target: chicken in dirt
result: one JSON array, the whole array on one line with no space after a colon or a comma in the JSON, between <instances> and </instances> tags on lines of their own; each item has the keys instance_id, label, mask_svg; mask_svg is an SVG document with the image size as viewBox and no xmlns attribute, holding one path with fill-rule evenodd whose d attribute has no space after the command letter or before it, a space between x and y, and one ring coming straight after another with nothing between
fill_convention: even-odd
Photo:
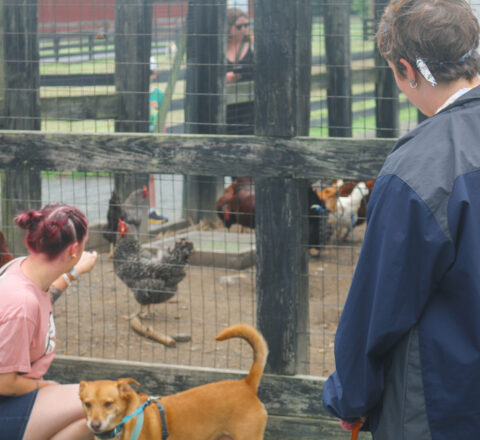
<instances>
[{"instance_id":1,"label":"chicken in dirt","mask_svg":"<svg viewBox=\"0 0 480 440\"><path fill-rule=\"evenodd\" d=\"M353 229L354 227L358 225L359 216L359 212L362 204L369 194L369 190L365 182L361 181L355 185L348 196L339 196L337 199L337 206L335 214L335 224L337 235L337 239L340 241L344 241Z\"/></svg>"},{"instance_id":2,"label":"chicken in dirt","mask_svg":"<svg viewBox=\"0 0 480 440\"><path fill-rule=\"evenodd\" d=\"M365 222L366 218L366 210L368 201L373 190L375 184L375 180L365 180L364 182L368 190L367 195L363 198L359 208L357 212L357 218L355 226L358 226ZM343 181L339 187L338 195L341 197L346 197L350 195L357 184L363 181L359 180L346 180L348 181Z\"/></svg>"},{"instance_id":3,"label":"chicken in dirt","mask_svg":"<svg viewBox=\"0 0 480 440\"><path fill-rule=\"evenodd\" d=\"M243 226L255 229L255 187L253 179L246 177L239 177L229 186L225 189L224 194L216 201L216 209L218 217L222 220L223 224L228 228L237 223ZM308 211L309 235L309 239L308 243L309 247L317 250L328 242L333 232L333 228L329 222L328 224L329 212L324 202L310 186L308 189Z\"/></svg>"},{"instance_id":4,"label":"chicken in dirt","mask_svg":"<svg viewBox=\"0 0 480 440\"><path fill-rule=\"evenodd\" d=\"M163 253L162 258L156 258L151 255L148 250L144 249L132 233L128 224L119 219L118 231L119 238L114 250L114 272L127 286L133 293L136 300L140 305L139 317L147 317L151 312L150 305L162 303L172 298L177 291L178 285L186 276L185 267L193 251L193 244L185 239L181 239L175 243L174 248Z\"/></svg>"},{"instance_id":5,"label":"chicken in dirt","mask_svg":"<svg viewBox=\"0 0 480 440\"><path fill-rule=\"evenodd\" d=\"M149 193L146 185L141 188L134 191L127 197L122 205L123 217L121 217L123 221L135 228L137 233L137 238L143 218L144 219L148 217L149 205Z\"/></svg>"},{"instance_id":6,"label":"chicken in dirt","mask_svg":"<svg viewBox=\"0 0 480 440\"><path fill-rule=\"evenodd\" d=\"M333 226L330 221L330 211L327 207L325 202L321 199L313 188L309 187L308 192L308 204L309 208L308 213L308 226L309 230L308 235L310 254L312 256L320 257L321 248L328 243L333 234L334 230Z\"/></svg>"},{"instance_id":7,"label":"chicken in dirt","mask_svg":"<svg viewBox=\"0 0 480 440\"><path fill-rule=\"evenodd\" d=\"M316 189L316 192L320 199L324 201L327 208L332 214L330 221L336 225L337 240L344 241L353 229L366 221L366 214L367 204L375 184L375 180L349 180L335 179L331 186L321 189Z\"/></svg>"},{"instance_id":8,"label":"chicken in dirt","mask_svg":"<svg viewBox=\"0 0 480 440\"><path fill-rule=\"evenodd\" d=\"M132 192L122 204L121 200L116 191L112 191L111 197L109 201L107 216L107 223L104 228L103 232L103 236L110 244L109 258L113 258L113 250L117 240L118 220L120 218L136 229L138 239L138 234L142 221L148 214L149 205L148 194L148 190L147 185Z\"/></svg>"},{"instance_id":9,"label":"chicken in dirt","mask_svg":"<svg viewBox=\"0 0 480 440\"><path fill-rule=\"evenodd\" d=\"M255 187L252 179L247 177L238 177L225 190L223 195L216 201L216 207L217 215L228 229L234 224L238 223L243 227L247 227L251 229L255 229Z\"/></svg>"}]
</instances>

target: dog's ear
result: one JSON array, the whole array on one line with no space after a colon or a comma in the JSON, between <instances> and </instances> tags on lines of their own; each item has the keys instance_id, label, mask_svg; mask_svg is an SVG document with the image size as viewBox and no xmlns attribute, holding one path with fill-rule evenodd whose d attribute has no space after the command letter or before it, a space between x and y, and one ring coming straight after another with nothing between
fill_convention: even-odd
<instances>
[{"instance_id":1,"label":"dog's ear","mask_svg":"<svg viewBox=\"0 0 480 440\"><path fill-rule=\"evenodd\" d=\"M121 378L117 380L118 385L119 384L127 384L132 383L138 386L140 386L140 382L139 384L135 379L131 378Z\"/></svg>"},{"instance_id":2,"label":"dog's ear","mask_svg":"<svg viewBox=\"0 0 480 440\"><path fill-rule=\"evenodd\" d=\"M128 398L129 396L133 391L129 384L132 383L136 385L140 385L137 381L131 378L121 378L117 380L117 385L120 395L121 398Z\"/></svg>"},{"instance_id":3,"label":"dog's ear","mask_svg":"<svg viewBox=\"0 0 480 440\"><path fill-rule=\"evenodd\" d=\"M79 385L79 392L80 398L84 390L87 385L87 382L83 381L81 381Z\"/></svg>"}]
</instances>

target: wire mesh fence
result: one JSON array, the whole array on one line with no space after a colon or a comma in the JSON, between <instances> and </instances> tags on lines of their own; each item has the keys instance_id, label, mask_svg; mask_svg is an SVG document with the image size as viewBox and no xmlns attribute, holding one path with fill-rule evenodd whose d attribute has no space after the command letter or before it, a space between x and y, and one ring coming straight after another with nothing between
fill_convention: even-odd
<instances>
[{"instance_id":1,"label":"wire mesh fence","mask_svg":"<svg viewBox=\"0 0 480 440\"><path fill-rule=\"evenodd\" d=\"M48 131L86 131L102 133L115 131L115 123L119 117L116 100L119 94L138 94L149 106L150 131L169 133L193 132L186 109L189 100L209 92L209 88L186 89L187 73L205 67L207 75L225 75L224 84L210 90L225 104L223 121L214 114L204 115L204 119L219 132L231 134L254 134L254 39L279 39L282 35L268 35L255 25L255 1L229 1L223 21L206 34L209 29L200 31L188 22L189 1L154 2L150 14L152 28L149 36L116 28L115 14L119 9L114 0L95 2L66 0L53 2L39 0L37 29L31 29L38 43L38 57L19 61L18 56L6 61L7 65L32 62L38 70L39 82L28 89L20 87L16 93L38 94L41 102L41 129ZM375 137L378 133L378 118L376 111L379 101L394 101L398 112L394 128L386 127L383 134L388 137L401 135L415 126L422 117L408 102L405 96L395 91L391 96L378 94L378 73L389 68L376 59L375 38L375 22L385 5L385 1L359 0L352 2L332 2L312 0L311 55L310 136L327 136L336 130L357 137ZM132 65L143 64L145 75L144 88L121 88L114 78L120 64L115 51L121 36L129 38L142 36L146 57L127 61ZM212 61L221 63L220 68L213 71L214 65L205 65L196 47L188 49L188 41L197 39L201 45L212 46L216 40L225 53L224 58ZM226 2L192 2L197 12L210 7L224 8ZM17 6L21 15L27 15L34 2ZM341 31L328 24L339 17L343 20ZM146 6L134 3L127 7L127 14ZM25 36L12 29L9 35L21 39ZM343 117L333 116L337 112L348 112ZM332 83L331 75L339 77L337 83ZM333 52L342 54L340 58L332 56ZM200 75L196 81L205 79ZM241 49L237 58L236 49Z\"/></svg>"},{"instance_id":2,"label":"wire mesh fence","mask_svg":"<svg viewBox=\"0 0 480 440\"><path fill-rule=\"evenodd\" d=\"M256 324L255 215L254 180L246 177L237 178L225 177L215 206L202 212L213 220L191 221L190 211L183 209L184 179L179 175L154 175L150 180L150 194L146 199L138 198L133 206L141 219L139 241L151 260L158 262L162 252L169 252L181 238L193 242L194 252L184 268L185 277L181 279L172 298L154 306L150 315L142 319L142 323L158 335L179 340L174 348L140 334L133 329L130 321L139 313L139 304L129 282L122 281L114 264L123 262L124 256L110 258L109 251L110 236L115 235L117 243L121 240L117 232L108 229L107 218L110 197L114 188L114 176L107 173L76 173L43 172L41 178L41 200L33 201L37 206L53 203L65 203L76 206L86 213L90 226L88 247L100 251L99 261L92 272L81 277L55 304L55 320L58 336L57 353L100 358L180 364L207 367L249 368L251 357L250 348L229 343L215 344L214 337L221 329L235 322ZM352 197L344 196L346 203L340 210L331 205L338 202L337 193L350 193L356 182L341 181L335 182L319 179L312 186L308 212L297 214L308 219L309 229L308 242L300 243L292 252L307 248L310 256L307 272L301 275L309 279L310 297L310 333L311 353L308 369L314 375L325 375L333 369L332 345L336 326L358 254L364 230L362 212L352 224L352 208L357 214L361 204ZM11 223L1 225L11 251L15 256L24 255L24 249L16 248L10 238L14 227ZM140 185L142 176L129 176ZM16 201L2 197L2 205ZM150 208L155 209L156 217L149 216ZM242 198L232 198L233 191ZM368 188L361 198L368 196Z\"/></svg>"},{"instance_id":3,"label":"wire mesh fence","mask_svg":"<svg viewBox=\"0 0 480 440\"><path fill-rule=\"evenodd\" d=\"M9 53L9 44L0 56L3 70L1 128L42 130L48 132L112 133L116 131L140 131L161 134L187 133L255 135L255 79L263 74L255 62L255 44L262 40L280 41L283 36L270 34L255 24L255 10L260 0L139 2L63 0L4 4L9 12L25 18L23 28L8 22L3 34L26 50ZM144 205L136 205L142 218L138 239L153 258L173 247L182 238L192 242L195 250L171 299L157 305L144 323L155 333L178 339L175 349L138 334L130 325L139 305L130 287L118 277L108 247L108 232L119 240L116 231L105 231L110 197L119 186L118 175L110 173L42 171L38 200L16 199L2 187L2 229L8 238L13 236L11 222L5 221L5 206L12 202L38 206L48 203L69 203L85 211L90 223L90 248L98 248L102 254L93 272L81 278L54 307L59 338L58 352L73 355L202 366L247 368L251 361L250 349L230 343L216 344L213 339L221 328L236 322L256 323L256 246L253 195L254 178L234 175L234 170L225 169L225 175L209 183L200 177L169 174L144 176L124 175L133 181L130 190L147 185L149 194ZM389 68L377 58L375 43L375 23L386 1L361 0L340 2L313 0L311 32L305 45L311 46L311 63L299 64L297 70L311 69L310 104L308 135L317 137L336 136L364 138L400 136L415 126L422 117L394 87L389 95L378 93L379 80ZM325 375L333 371L333 338L356 263L365 227L365 204L374 181L364 181L365 188L341 175L335 180L319 177L310 188L308 210L297 215L308 218L308 239L289 251L308 250L308 269L300 275L308 279L310 356L307 371L314 375ZM214 203L201 206L187 203L191 185L215 190ZM227 206L215 202L241 192L249 201L246 206L236 199ZM10 250L17 256L25 251L14 246ZM124 190L121 199L123 203L129 194ZM472 1L472 5L480 10L480 3Z\"/></svg>"}]
</instances>

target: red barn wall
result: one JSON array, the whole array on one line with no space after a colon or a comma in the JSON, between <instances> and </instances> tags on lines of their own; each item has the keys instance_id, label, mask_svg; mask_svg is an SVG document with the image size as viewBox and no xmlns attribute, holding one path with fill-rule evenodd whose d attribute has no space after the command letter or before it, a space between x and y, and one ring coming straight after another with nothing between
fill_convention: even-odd
<instances>
[{"instance_id":1,"label":"red barn wall","mask_svg":"<svg viewBox=\"0 0 480 440\"><path fill-rule=\"evenodd\" d=\"M76 32L93 30L104 31L113 28L115 13L115 0L39 0L39 28L40 32ZM168 19L175 20L186 17L188 1L172 1L170 2L154 3L154 9L153 18L160 21L168 22Z\"/></svg>"}]
</instances>

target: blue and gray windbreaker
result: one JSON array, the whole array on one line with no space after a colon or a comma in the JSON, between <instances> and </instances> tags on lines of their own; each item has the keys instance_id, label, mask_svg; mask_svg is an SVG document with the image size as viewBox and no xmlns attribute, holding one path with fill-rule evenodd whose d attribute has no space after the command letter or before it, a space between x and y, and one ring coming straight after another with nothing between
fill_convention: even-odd
<instances>
[{"instance_id":1,"label":"blue and gray windbreaker","mask_svg":"<svg viewBox=\"0 0 480 440\"><path fill-rule=\"evenodd\" d=\"M349 420L368 415L368 424L375 440L478 440L480 436L480 87L477 87L400 139L386 161L377 181L368 205L367 220L368 224L360 256L335 339L336 370L325 383L323 397L324 406L335 416Z\"/></svg>"}]
</instances>

